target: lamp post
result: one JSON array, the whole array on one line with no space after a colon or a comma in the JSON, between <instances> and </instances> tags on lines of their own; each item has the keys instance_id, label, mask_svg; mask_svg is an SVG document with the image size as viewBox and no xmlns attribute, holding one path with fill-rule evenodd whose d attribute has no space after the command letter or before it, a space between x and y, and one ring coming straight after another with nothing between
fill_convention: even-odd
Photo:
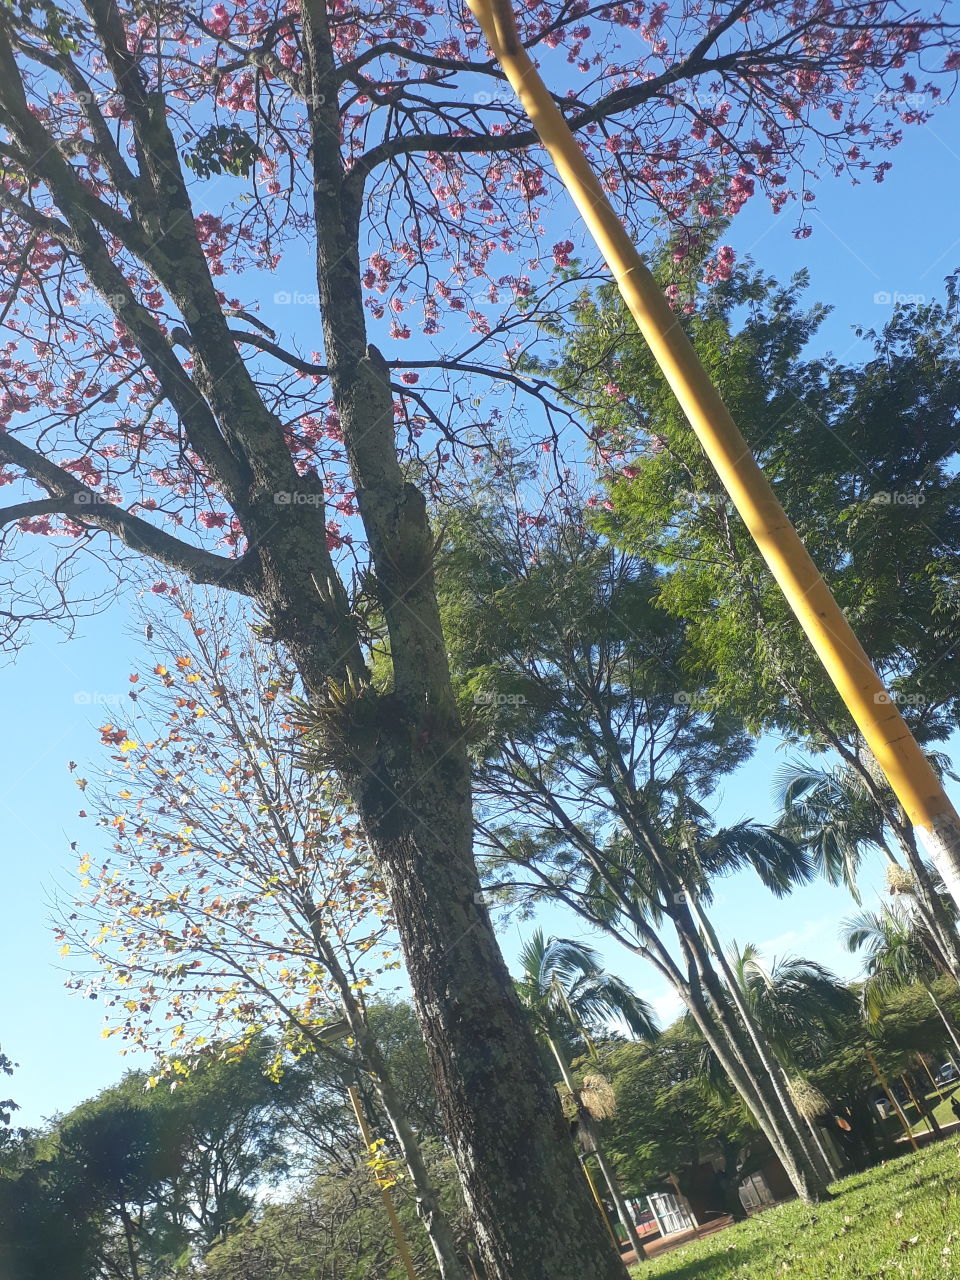
<instances>
[{"instance_id":1,"label":"lamp post","mask_svg":"<svg viewBox=\"0 0 960 1280\"><path fill-rule=\"evenodd\" d=\"M715 470L812 645L912 824L916 828L952 896L960 905L960 819L939 778L910 731L779 502L675 314L640 255L518 35L511 0L467 0L491 47L613 275L621 294Z\"/></svg>"}]
</instances>

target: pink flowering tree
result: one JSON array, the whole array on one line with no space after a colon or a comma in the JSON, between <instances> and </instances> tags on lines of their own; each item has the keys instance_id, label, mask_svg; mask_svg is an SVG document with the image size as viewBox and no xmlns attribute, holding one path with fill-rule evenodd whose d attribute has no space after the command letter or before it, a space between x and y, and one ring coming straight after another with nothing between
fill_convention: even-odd
<instances>
[{"instance_id":1,"label":"pink flowering tree","mask_svg":"<svg viewBox=\"0 0 960 1280\"><path fill-rule=\"evenodd\" d=\"M241 0L194 8L177 0L147 7L118 0L12 0L0 10L0 377L0 478L11 492L0 518L7 577L0 609L11 642L32 619L68 620L133 559L154 563L154 590L169 591L180 576L247 596L268 639L284 647L310 693L317 757L337 767L388 887L449 1134L490 1277L563 1280L623 1275L597 1219L478 892L467 739L452 695L434 588L428 499L443 500L446 468L499 441L552 453L563 420L547 386L523 371L540 315L556 316L578 255L582 275L591 273L532 132L464 7L435 0L392 0L364 9L344 0ZM798 234L817 173L882 178L904 125L927 118L960 62L953 30L935 9L917 14L890 0L677 0L672 4L524 0L520 30L606 187L635 226L655 213L695 228L763 193L778 211L795 202ZM529 417L483 399L483 386L532 399ZM725 275L731 259L721 251L708 270Z\"/></svg>"}]
</instances>

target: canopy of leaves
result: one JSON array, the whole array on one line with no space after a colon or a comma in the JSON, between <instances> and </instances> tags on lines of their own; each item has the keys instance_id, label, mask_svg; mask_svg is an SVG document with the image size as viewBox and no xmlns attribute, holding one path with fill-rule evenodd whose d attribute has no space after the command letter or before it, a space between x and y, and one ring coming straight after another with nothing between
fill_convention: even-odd
<instances>
[{"instance_id":1,"label":"canopy of leaves","mask_svg":"<svg viewBox=\"0 0 960 1280\"><path fill-rule=\"evenodd\" d=\"M653 1190L672 1172L682 1183L697 1166L712 1158L742 1167L752 1146L762 1146L758 1129L748 1120L738 1099L713 1091L702 1073L703 1041L682 1022L674 1024L652 1045L630 1044L602 1050L603 1069L615 1089L616 1107L612 1117L603 1124L605 1140L634 1193Z\"/></svg>"},{"instance_id":2,"label":"canopy of leaves","mask_svg":"<svg viewBox=\"0 0 960 1280\"><path fill-rule=\"evenodd\" d=\"M897 307L883 330L866 333L874 354L860 365L804 353L826 311L821 305L803 309L804 275L783 286L747 265L710 293L683 323L793 522L918 735L927 742L945 737L957 722L957 551L960 546L960 491L955 462L960 390L957 313L937 303ZM619 543L663 567L657 602L688 624L688 641L711 688L712 705L734 710L753 728L775 727L798 736L851 732L845 715L794 620L618 298L605 291L584 302L560 374L563 384L589 402L597 446L607 480L605 498L594 499L602 525Z\"/></svg>"},{"instance_id":3,"label":"canopy of leaves","mask_svg":"<svg viewBox=\"0 0 960 1280\"><path fill-rule=\"evenodd\" d=\"M175 1084L150 1088L145 1073L130 1073L118 1084L72 1110L35 1138L31 1157L0 1182L0 1256L10 1280L41 1280L54 1275L86 1280L112 1275L122 1280L169 1275L225 1237L251 1208L256 1190L282 1174L289 1164L283 1111L305 1090L304 1073L289 1072L278 1083L266 1074L274 1051L266 1043L255 1043L240 1057L224 1063L212 1059Z\"/></svg>"}]
</instances>

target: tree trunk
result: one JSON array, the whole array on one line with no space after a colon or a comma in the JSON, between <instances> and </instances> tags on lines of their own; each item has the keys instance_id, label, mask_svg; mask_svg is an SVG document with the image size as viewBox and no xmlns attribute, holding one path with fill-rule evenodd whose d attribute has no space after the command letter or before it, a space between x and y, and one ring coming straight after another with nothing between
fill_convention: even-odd
<instances>
[{"instance_id":1,"label":"tree trunk","mask_svg":"<svg viewBox=\"0 0 960 1280\"><path fill-rule=\"evenodd\" d=\"M937 1012L947 1031L950 1038L956 1049L960 1054L960 1034L952 1019L943 1008L936 996L930 983L921 979L923 987Z\"/></svg>"},{"instance_id":2,"label":"tree trunk","mask_svg":"<svg viewBox=\"0 0 960 1280\"><path fill-rule=\"evenodd\" d=\"M301 0L320 307L326 360L371 561L368 582L387 630L391 680L387 691L373 688L357 638L355 615L326 550L322 484L302 478L317 507L284 524L283 509L258 542L270 632L285 643L303 677L315 715L319 762L336 768L355 807L387 885L444 1121L490 1280L623 1280L624 1273L590 1199L560 1109L481 900L474 858L470 766L449 673L433 575L433 542L424 496L405 476L398 457L389 371L378 351L367 347L359 258L362 175L345 173L339 148L338 74L326 6L319 0ZM271 551L281 527L292 546L304 521L313 521L314 542L280 558Z\"/></svg>"},{"instance_id":3,"label":"tree trunk","mask_svg":"<svg viewBox=\"0 0 960 1280\"><path fill-rule=\"evenodd\" d=\"M759 1060L761 1069L768 1075L785 1118L811 1162L826 1181L836 1180L839 1174L813 1123L801 1116L792 1097L785 1071L763 1034L725 954L711 922L692 892L687 891L687 900L694 918L705 935L708 945L719 966L734 1004Z\"/></svg>"},{"instance_id":4,"label":"tree trunk","mask_svg":"<svg viewBox=\"0 0 960 1280\"><path fill-rule=\"evenodd\" d=\"M767 1121L766 1133L775 1135L774 1147L799 1197L809 1204L829 1198L825 1180L809 1150L807 1139L791 1125L770 1073L765 1070L747 1034L736 1021L727 1005L727 993L711 963L686 900L671 902L669 913L683 945L696 969L700 981L710 1000L714 1017L736 1059L741 1078L748 1078L755 1096ZM751 1108L759 1121L761 1115Z\"/></svg>"},{"instance_id":5,"label":"tree trunk","mask_svg":"<svg viewBox=\"0 0 960 1280\"><path fill-rule=\"evenodd\" d=\"M714 1174L722 1197L722 1205L735 1222L745 1221L748 1216L739 1193L740 1170L742 1166L737 1159L737 1150L730 1142L723 1142L724 1172Z\"/></svg>"},{"instance_id":6,"label":"tree trunk","mask_svg":"<svg viewBox=\"0 0 960 1280\"><path fill-rule=\"evenodd\" d=\"M603 1149L597 1125L582 1100L580 1092L573 1079L563 1051L553 1039L549 1038L548 1042L557 1062L564 1082L576 1105L582 1134L588 1140L583 1143L584 1150L595 1157L599 1166L625 1232L638 1260L645 1259L645 1251L638 1234L631 1214L620 1189L616 1174Z\"/></svg>"},{"instance_id":7,"label":"tree trunk","mask_svg":"<svg viewBox=\"0 0 960 1280\"><path fill-rule=\"evenodd\" d=\"M903 850L916 886L914 898L917 910L930 934L935 941L941 954L940 959L955 980L960 984L960 942L955 925L930 879L930 875L917 847L915 829L907 828L897 832L898 840Z\"/></svg>"},{"instance_id":8,"label":"tree trunk","mask_svg":"<svg viewBox=\"0 0 960 1280\"><path fill-rule=\"evenodd\" d=\"M395 1136L414 1189L416 1208L432 1245L442 1280L466 1280L466 1274L460 1262L455 1239L426 1166L422 1151L406 1115L405 1109L380 1046L367 1021L365 1013L335 952L319 928L316 913L310 910L311 929L318 949L318 957L327 969L337 988L349 1028L371 1073L376 1094Z\"/></svg>"},{"instance_id":9,"label":"tree trunk","mask_svg":"<svg viewBox=\"0 0 960 1280\"><path fill-rule=\"evenodd\" d=\"M685 977L637 905L624 896L616 881L608 881L619 905L644 943L634 946L617 930L612 928L606 916L583 912L594 926L611 934L614 939L652 962L681 998L730 1081L745 1103L787 1174L798 1195L807 1203L830 1198L822 1179L805 1155L796 1152L797 1142L791 1143L784 1131L781 1111L764 1092L757 1072L737 1024L731 1021L723 997L723 991L705 953L687 908L683 908L686 929L672 915L687 971ZM594 858L591 863L600 876L606 879L606 869L602 858ZM711 1004L703 994L707 982L712 983ZM650 867L663 875L665 871L651 860ZM666 889L666 897L673 901L673 887Z\"/></svg>"},{"instance_id":10,"label":"tree trunk","mask_svg":"<svg viewBox=\"0 0 960 1280\"><path fill-rule=\"evenodd\" d=\"M731 1036L729 1024L723 1020L718 1009L706 1001L698 981L695 977L684 998L694 1020L734 1087L743 1099L780 1162L799 1197L807 1203L814 1203L827 1197L821 1181L806 1159L802 1160L796 1156L796 1142L791 1143L784 1131L775 1100L752 1069L737 1035Z\"/></svg>"}]
</instances>

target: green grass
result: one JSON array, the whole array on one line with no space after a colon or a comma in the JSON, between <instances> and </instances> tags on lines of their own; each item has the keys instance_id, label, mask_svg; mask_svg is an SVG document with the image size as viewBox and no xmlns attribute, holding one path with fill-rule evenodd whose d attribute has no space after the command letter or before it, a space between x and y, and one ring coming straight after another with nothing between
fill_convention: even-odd
<instances>
[{"instance_id":1,"label":"green grass","mask_svg":"<svg viewBox=\"0 0 960 1280\"><path fill-rule=\"evenodd\" d=\"M932 1092L926 1096L929 1102L937 1104L934 1109L934 1117L942 1126L955 1123L957 1119L950 1105L951 1097L956 1090L956 1086L949 1086L943 1088L944 1098L941 1102L938 1093ZM913 1133L919 1133L928 1131L928 1127L923 1119L913 1124ZM916 1112L912 1106L907 1120L912 1120Z\"/></svg>"},{"instance_id":2,"label":"green grass","mask_svg":"<svg viewBox=\"0 0 960 1280\"><path fill-rule=\"evenodd\" d=\"M960 1277L960 1143L952 1136L944 1142L843 1180L834 1186L835 1200L812 1208L793 1201L635 1267L634 1278L667 1277L671 1280L870 1280L953 1280Z\"/></svg>"}]
</instances>

